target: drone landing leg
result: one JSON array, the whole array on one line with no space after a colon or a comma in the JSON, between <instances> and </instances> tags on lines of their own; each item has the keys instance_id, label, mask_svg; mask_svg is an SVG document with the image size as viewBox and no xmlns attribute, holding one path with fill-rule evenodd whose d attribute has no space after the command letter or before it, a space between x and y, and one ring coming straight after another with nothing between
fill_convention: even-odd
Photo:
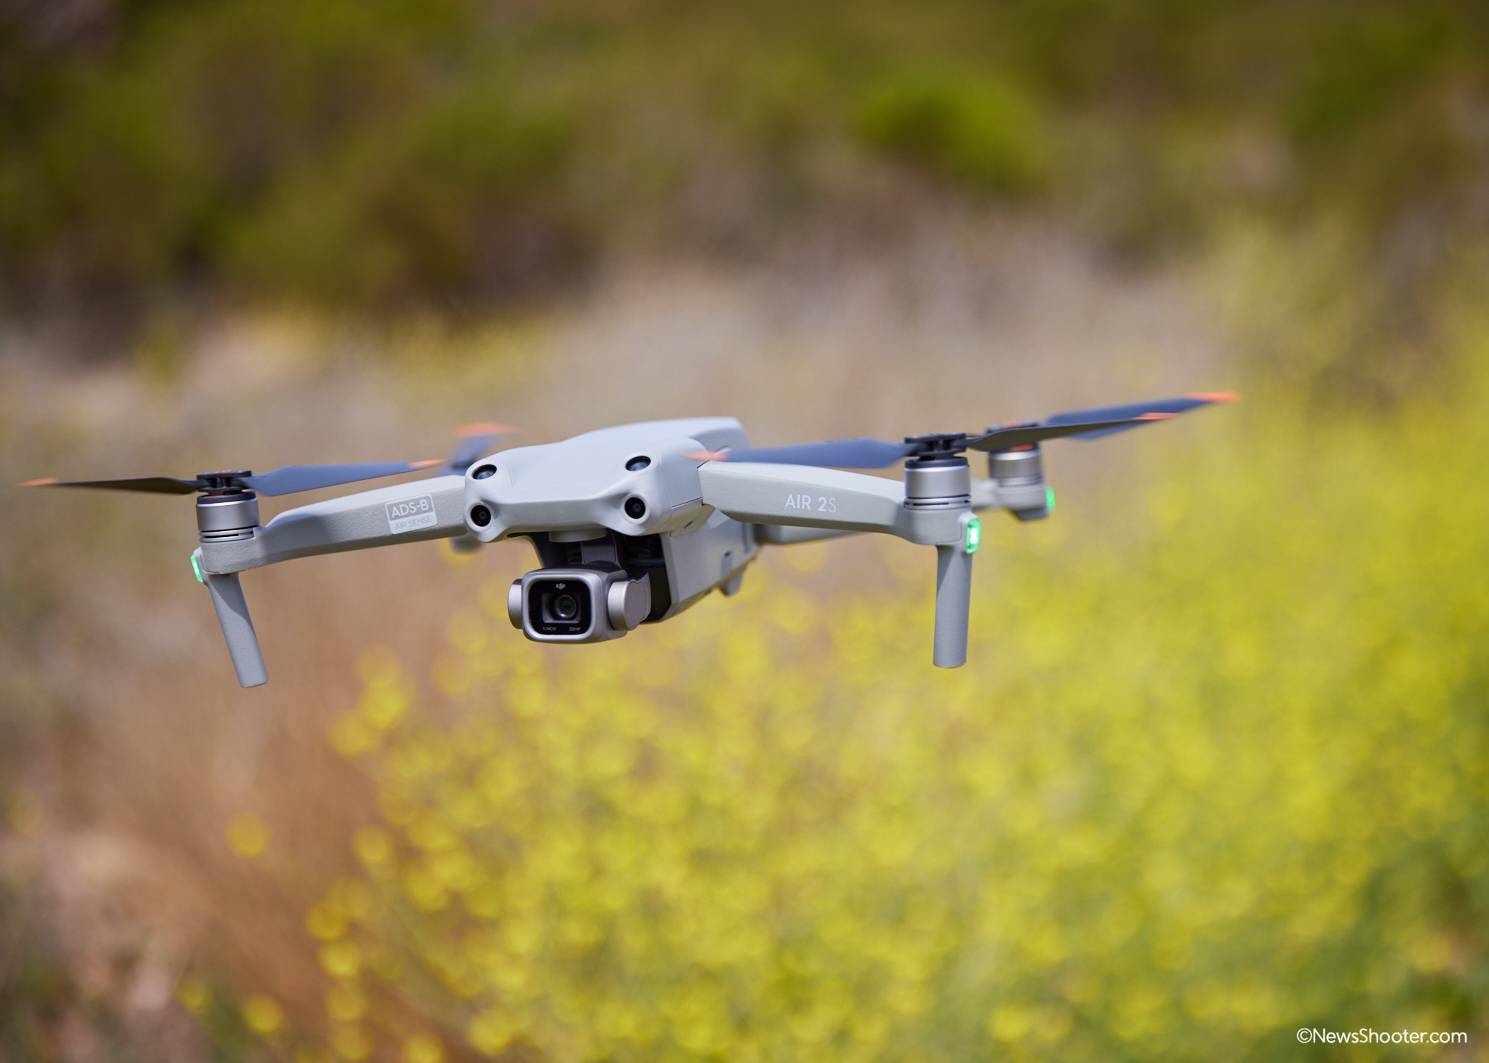
<instances>
[{"instance_id":1,"label":"drone landing leg","mask_svg":"<svg viewBox=\"0 0 1489 1063\"><path fill-rule=\"evenodd\" d=\"M241 686L246 688L264 684L268 679L267 672L241 587L238 572L223 574L204 573L204 580L210 592L231 657Z\"/></svg>"},{"instance_id":2,"label":"drone landing leg","mask_svg":"<svg viewBox=\"0 0 1489 1063\"><path fill-rule=\"evenodd\" d=\"M973 557L959 543L937 545L937 586L933 664L942 668L957 668L966 664L971 591L971 574Z\"/></svg>"}]
</instances>

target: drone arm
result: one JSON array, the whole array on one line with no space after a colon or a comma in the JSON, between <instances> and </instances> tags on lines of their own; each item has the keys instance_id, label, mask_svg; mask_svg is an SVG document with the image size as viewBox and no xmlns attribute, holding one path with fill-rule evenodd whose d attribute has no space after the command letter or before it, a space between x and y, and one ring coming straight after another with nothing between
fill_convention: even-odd
<instances>
[{"instance_id":1,"label":"drone arm","mask_svg":"<svg viewBox=\"0 0 1489 1063\"><path fill-rule=\"evenodd\" d=\"M992 509L1003 508L1005 504L997 485L992 479L981 479L973 477L971 481L971 503L973 510L979 512Z\"/></svg>"},{"instance_id":2,"label":"drone arm","mask_svg":"<svg viewBox=\"0 0 1489 1063\"><path fill-rule=\"evenodd\" d=\"M811 467L740 462L706 464L699 469L704 501L734 519L763 525L765 541L805 541L807 536L873 531L890 533L917 543L937 545L936 621L933 662L939 667L956 668L966 663L971 586L972 554L968 552L968 526L974 518L971 509L907 508L903 484L865 475Z\"/></svg>"},{"instance_id":3,"label":"drone arm","mask_svg":"<svg viewBox=\"0 0 1489 1063\"><path fill-rule=\"evenodd\" d=\"M740 462L709 462L698 468L704 502L737 521L789 528L816 529L844 532L880 532L901 535L904 510L904 487L898 482L862 474L806 466ZM806 541L782 537L782 541Z\"/></svg>"},{"instance_id":4,"label":"drone arm","mask_svg":"<svg viewBox=\"0 0 1489 1063\"><path fill-rule=\"evenodd\" d=\"M202 543L202 566L205 573L234 573L294 558L461 535L468 531L464 511L464 476L448 475L323 501L283 512L264 526L252 529L252 537Z\"/></svg>"},{"instance_id":5,"label":"drone arm","mask_svg":"<svg viewBox=\"0 0 1489 1063\"><path fill-rule=\"evenodd\" d=\"M241 686L250 687L267 683L267 673L238 576L238 572L298 557L458 535L468 531L464 520L463 475L448 476L360 493L285 511L265 526L254 527L240 539L205 540L193 555L193 563L210 593Z\"/></svg>"},{"instance_id":6,"label":"drone arm","mask_svg":"<svg viewBox=\"0 0 1489 1063\"><path fill-rule=\"evenodd\" d=\"M792 545L825 540L857 534L849 530L830 528L811 528L783 525L774 525L758 524L756 528L756 537L759 542L772 545Z\"/></svg>"},{"instance_id":7,"label":"drone arm","mask_svg":"<svg viewBox=\"0 0 1489 1063\"><path fill-rule=\"evenodd\" d=\"M1050 505L1047 485L1042 478L1032 482L1001 485L992 479L975 479L971 481L971 504L974 511L979 512L996 509L1007 509L1016 514L1039 510Z\"/></svg>"}]
</instances>

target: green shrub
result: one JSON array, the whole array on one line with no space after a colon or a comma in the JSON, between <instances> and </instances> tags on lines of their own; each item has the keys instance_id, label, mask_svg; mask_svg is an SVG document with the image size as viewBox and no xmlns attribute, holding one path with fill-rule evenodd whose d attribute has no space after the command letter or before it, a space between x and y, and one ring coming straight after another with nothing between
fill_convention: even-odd
<instances>
[{"instance_id":1,"label":"green shrub","mask_svg":"<svg viewBox=\"0 0 1489 1063\"><path fill-rule=\"evenodd\" d=\"M1315 150L1376 122L1417 85L1437 74L1452 53L1453 29L1438 13L1380 9L1340 27L1299 70L1299 76L1287 108L1288 129L1296 140Z\"/></svg>"},{"instance_id":2,"label":"green shrub","mask_svg":"<svg viewBox=\"0 0 1489 1063\"><path fill-rule=\"evenodd\" d=\"M743 4L737 2L488 6L471 0L336 0L119 3L69 8L23 3L0 12L0 295L120 293L142 301L180 288L381 307L391 302L497 301L578 269L588 248L721 229L697 244L732 249L817 211L831 218L845 199L875 203L879 173L845 139L906 160L973 194L1049 199L1065 217L1122 247L1192 246L1230 212L1266 210L1285 223L1333 212L1379 242L1370 259L1388 279L1416 269L1428 279L1459 245L1485 239L1479 190L1486 157L1477 125L1489 60L1478 4L1465 0L1287 2L1055 0Z\"/></svg>"},{"instance_id":3,"label":"green shrub","mask_svg":"<svg viewBox=\"0 0 1489 1063\"><path fill-rule=\"evenodd\" d=\"M147 77L103 78L89 75L72 102L64 124L40 133L30 153L12 152L5 165L9 178L0 189L0 242L6 247L0 265L15 268L22 256L35 256L82 289L129 289L163 283L178 276L184 250L193 243L209 211L213 192L210 170L202 156L196 131L183 121L170 87Z\"/></svg>"},{"instance_id":4,"label":"green shrub","mask_svg":"<svg viewBox=\"0 0 1489 1063\"><path fill-rule=\"evenodd\" d=\"M1005 81L974 77L903 76L868 92L857 113L856 132L870 145L918 163L953 180L1013 196L1026 196L1039 190L1049 178L1053 161L1049 121L1030 96Z\"/></svg>"},{"instance_id":5,"label":"green shrub","mask_svg":"<svg viewBox=\"0 0 1489 1063\"><path fill-rule=\"evenodd\" d=\"M514 86L492 79L461 86L443 99L424 105L402 122L348 139L332 157L286 173L272 188L261 207L232 230L227 247L231 272L254 290L367 307L454 295L490 302L525 293L564 277L573 268L580 235L563 195L562 170L571 140L566 119L553 106L523 105Z\"/></svg>"}]
</instances>

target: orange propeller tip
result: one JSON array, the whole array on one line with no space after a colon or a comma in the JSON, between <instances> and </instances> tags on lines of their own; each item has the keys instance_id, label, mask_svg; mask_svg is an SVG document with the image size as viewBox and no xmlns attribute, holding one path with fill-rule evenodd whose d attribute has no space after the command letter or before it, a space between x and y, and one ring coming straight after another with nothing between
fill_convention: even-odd
<instances>
[{"instance_id":1,"label":"orange propeller tip","mask_svg":"<svg viewBox=\"0 0 1489 1063\"><path fill-rule=\"evenodd\" d=\"M414 469L426 468L442 464L445 459L431 459L427 460L423 460L410 463L411 467Z\"/></svg>"},{"instance_id":2,"label":"orange propeller tip","mask_svg":"<svg viewBox=\"0 0 1489 1063\"><path fill-rule=\"evenodd\" d=\"M686 453L684 457L701 461L713 461L724 460L727 456L727 451L699 451Z\"/></svg>"},{"instance_id":3,"label":"orange propeller tip","mask_svg":"<svg viewBox=\"0 0 1489 1063\"><path fill-rule=\"evenodd\" d=\"M1149 412L1137 416L1135 419L1142 421L1153 421L1165 419L1171 419L1179 415L1165 412Z\"/></svg>"},{"instance_id":4,"label":"orange propeller tip","mask_svg":"<svg viewBox=\"0 0 1489 1063\"><path fill-rule=\"evenodd\" d=\"M517 428L494 422L482 422L463 425L455 432L458 438L467 438L486 435L510 434L516 432Z\"/></svg>"},{"instance_id":5,"label":"orange propeller tip","mask_svg":"<svg viewBox=\"0 0 1489 1063\"><path fill-rule=\"evenodd\" d=\"M41 478L22 482L17 486L30 487L43 486L57 484L59 481L55 478Z\"/></svg>"},{"instance_id":6,"label":"orange propeller tip","mask_svg":"<svg viewBox=\"0 0 1489 1063\"><path fill-rule=\"evenodd\" d=\"M1219 403L1240 401L1241 397L1238 393L1232 392L1206 392L1190 394L1188 397L1202 401Z\"/></svg>"}]
</instances>

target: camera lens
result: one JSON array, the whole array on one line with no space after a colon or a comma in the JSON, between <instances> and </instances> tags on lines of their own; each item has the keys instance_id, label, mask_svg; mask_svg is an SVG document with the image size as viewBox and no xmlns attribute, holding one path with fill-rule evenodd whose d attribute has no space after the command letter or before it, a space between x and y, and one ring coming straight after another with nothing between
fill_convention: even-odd
<instances>
[{"instance_id":1,"label":"camera lens","mask_svg":"<svg viewBox=\"0 0 1489 1063\"><path fill-rule=\"evenodd\" d=\"M646 515L646 506L644 501L638 497L632 497L625 502L624 509L627 515L634 520L640 520Z\"/></svg>"},{"instance_id":2,"label":"camera lens","mask_svg":"<svg viewBox=\"0 0 1489 1063\"><path fill-rule=\"evenodd\" d=\"M471 522L480 527L484 527L490 523L492 515L489 509L483 505L476 505L470 510L469 515Z\"/></svg>"},{"instance_id":3,"label":"camera lens","mask_svg":"<svg viewBox=\"0 0 1489 1063\"><path fill-rule=\"evenodd\" d=\"M649 467L651 460L648 456L641 455L632 458L627 462L626 467L628 471L637 472Z\"/></svg>"},{"instance_id":4,"label":"camera lens","mask_svg":"<svg viewBox=\"0 0 1489 1063\"><path fill-rule=\"evenodd\" d=\"M472 473L473 479L483 479L491 477L497 471L494 465L487 464L477 467Z\"/></svg>"},{"instance_id":5,"label":"camera lens","mask_svg":"<svg viewBox=\"0 0 1489 1063\"><path fill-rule=\"evenodd\" d=\"M528 611L528 629L541 637L558 637L583 636L594 620L594 604L592 592L583 579L567 578L531 580L526 588L525 607Z\"/></svg>"}]
</instances>

